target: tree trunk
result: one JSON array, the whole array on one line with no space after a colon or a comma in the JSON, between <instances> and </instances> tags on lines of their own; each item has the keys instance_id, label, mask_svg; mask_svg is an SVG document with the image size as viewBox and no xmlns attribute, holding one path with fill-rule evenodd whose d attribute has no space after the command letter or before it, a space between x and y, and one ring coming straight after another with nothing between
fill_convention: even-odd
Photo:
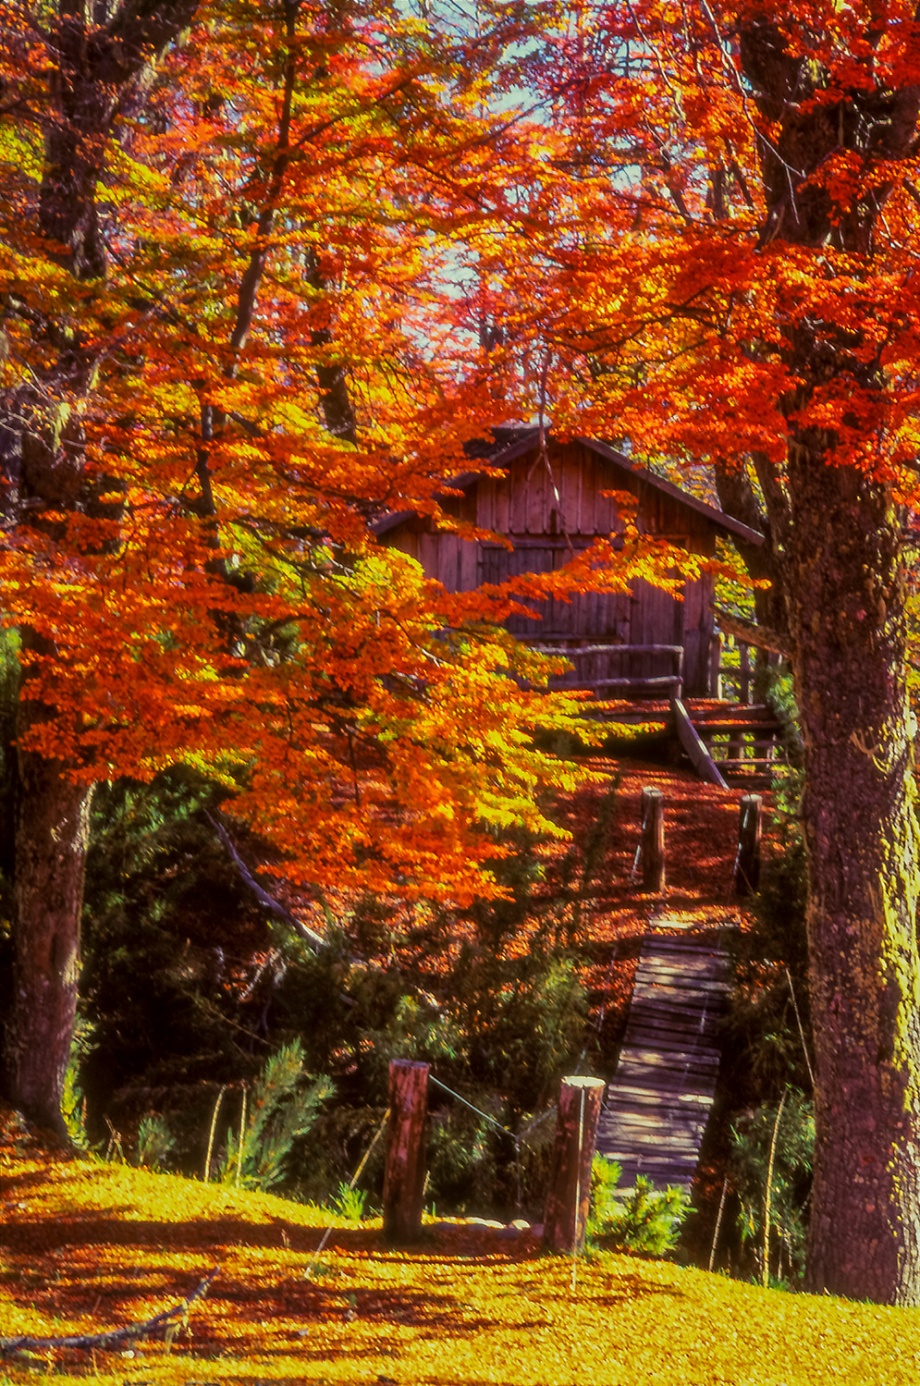
<instances>
[{"instance_id":1,"label":"tree trunk","mask_svg":"<svg viewBox=\"0 0 920 1386\"><path fill-rule=\"evenodd\" d=\"M63 1132L60 1103L76 1011L80 924L92 788L71 782L64 764L20 751L14 841L13 1001L5 1029L4 1064L7 1092L12 1101L35 1120ZM162 3L93 7L60 3L48 12L46 88L32 94L43 108L37 124L47 131L43 170L31 236L45 239L45 253L78 281L105 278L106 254L95 196L117 120L130 106L136 116L146 99L158 61L194 17L199 0L166 0ZM91 331L85 340L73 327L74 306L64 294L64 320L35 316L29 321L41 340L57 344L58 357L38 373L34 367L0 401L0 465L10 484L4 503L6 524L27 524L53 545L66 542L66 514L119 517L121 501L101 500L119 487L113 480L87 477L77 403L92 392L99 349ZM27 627L22 632L23 646L41 647L42 638ZM27 729L36 707L22 705L20 733ZM14 298L0 305L0 317L17 314Z\"/></svg>"},{"instance_id":2,"label":"tree trunk","mask_svg":"<svg viewBox=\"0 0 920 1386\"><path fill-rule=\"evenodd\" d=\"M789 479L795 522L790 539L788 597L795 653L794 663L805 750L804 824L809 876L808 925L812 1011L815 1016L817 1140L808 1265L810 1288L901 1305L920 1303L920 969L916 936L917 839L911 754L912 730L905 687L905 581L897 515L885 488L849 468L828 465L814 436L791 448Z\"/></svg>"},{"instance_id":3,"label":"tree trunk","mask_svg":"<svg viewBox=\"0 0 920 1386\"><path fill-rule=\"evenodd\" d=\"M7 1093L15 1106L43 1126L65 1134L60 1107L75 1018L79 969L80 927L92 786L70 783L57 763L25 752L19 756L20 793L16 825L13 942L13 1002L7 1022L5 1052Z\"/></svg>"},{"instance_id":4,"label":"tree trunk","mask_svg":"<svg viewBox=\"0 0 920 1386\"><path fill-rule=\"evenodd\" d=\"M789 306L778 323L791 385L781 404L788 422L788 519L782 572L804 746L805 790L802 809L809 878L807 916L812 1014L815 1018L817 1138L808 1263L809 1288L891 1303L920 1304L920 967L916 936L918 843L911 758L913 734L906 690L906 578L900 520L888 485L866 475L864 456L847 466L846 430L873 434L889 394L900 387L864 339L862 293L874 293L873 272L889 273L884 246L890 234L880 215L889 193L915 156L920 88L906 68L897 84L874 63L888 20L866 13L862 52L843 68L831 34L779 21L768 7L751 11L739 29L738 57L755 106L772 130L758 145L766 213L759 247L794 245L797 265L809 264L816 290L830 283L826 263L845 251L853 271L851 320ZM865 183L850 193L836 189L819 172L844 151L862 169ZM811 404L836 404L823 412L828 433L806 419ZM816 57L826 39L831 62Z\"/></svg>"}]
</instances>

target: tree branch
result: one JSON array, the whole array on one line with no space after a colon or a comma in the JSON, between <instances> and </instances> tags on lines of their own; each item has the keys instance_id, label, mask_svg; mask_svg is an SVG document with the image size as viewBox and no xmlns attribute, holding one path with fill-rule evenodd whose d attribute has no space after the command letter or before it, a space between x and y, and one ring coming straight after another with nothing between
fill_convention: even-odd
<instances>
[{"instance_id":1,"label":"tree branch","mask_svg":"<svg viewBox=\"0 0 920 1386\"><path fill-rule=\"evenodd\" d=\"M205 816L214 828L243 881L265 909L297 932L313 951L322 951L329 947L328 942L291 913L284 905L262 887L249 869L237 850L224 826L209 813L205 812Z\"/></svg>"},{"instance_id":2,"label":"tree branch","mask_svg":"<svg viewBox=\"0 0 920 1386\"><path fill-rule=\"evenodd\" d=\"M174 1321L184 1319L193 1303L203 1297L219 1273L220 1265L215 1265L189 1296L170 1308L139 1324L127 1325L122 1328L95 1334L69 1335L57 1337L36 1337L25 1335L0 1339L0 1357L13 1355L21 1351L74 1348L78 1349L109 1350L124 1343L149 1336L159 1328L171 1326Z\"/></svg>"},{"instance_id":3,"label":"tree branch","mask_svg":"<svg viewBox=\"0 0 920 1386\"><path fill-rule=\"evenodd\" d=\"M732 635L742 643L775 653L786 658L790 657L791 653L788 640L780 633L766 626L748 621L736 616L719 606L712 607L719 627L724 634Z\"/></svg>"}]
</instances>

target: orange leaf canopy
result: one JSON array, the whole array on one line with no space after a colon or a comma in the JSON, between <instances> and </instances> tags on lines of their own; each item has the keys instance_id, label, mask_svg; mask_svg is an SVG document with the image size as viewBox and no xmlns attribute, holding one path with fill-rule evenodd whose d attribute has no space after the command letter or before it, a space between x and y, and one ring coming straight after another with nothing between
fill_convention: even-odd
<instances>
[{"instance_id":1,"label":"orange leaf canopy","mask_svg":"<svg viewBox=\"0 0 920 1386\"><path fill-rule=\"evenodd\" d=\"M539 588L539 579L507 592L451 597L401 554L378 547L370 523L386 509L412 507L444 524L437 495L499 412L527 414L537 401L523 328L518 349L483 350L479 314L503 314L512 330L532 312L512 265L541 208L518 214L559 142L549 126L523 115L508 64L523 72L540 29L500 7L476 28L420 23L402 6L343 7L201 4L189 32L155 75L146 100L126 101L96 145L75 135L74 168L89 166L106 265L77 272L64 248L36 231L47 124L71 118L56 86L54 36L23 18L4 32L0 61L8 101L0 114L0 158L7 195L0 213L4 345L0 389L26 425L21 459L8 475L6 539L0 559L4 618L25 673L22 745L58 761L72 778L149 777L180 762L222 782L234 811L283 851L288 874L301 885L421 892L458 900L496 889L487 864L497 855L496 830L514 825L550 830L537 793L573 772L538 748L539 729L572 727L576 705L537 692L548 671L495 624ZM674 556L632 538L621 553L599 549L568 583L623 588L635 575L666 581Z\"/></svg>"}]
</instances>

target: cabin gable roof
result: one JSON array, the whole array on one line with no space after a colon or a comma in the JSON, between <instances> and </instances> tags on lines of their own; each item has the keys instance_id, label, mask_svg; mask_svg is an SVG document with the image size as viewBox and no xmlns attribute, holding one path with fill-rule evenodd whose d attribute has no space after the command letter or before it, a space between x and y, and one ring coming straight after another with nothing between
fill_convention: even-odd
<instances>
[{"instance_id":1,"label":"cabin gable roof","mask_svg":"<svg viewBox=\"0 0 920 1386\"><path fill-rule=\"evenodd\" d=\"M607 443L578 434L570 440L591 452L613 471L618 470L632 481L660 493L697 514L717 529L734 536L749 544L760 545L765 541L763 535L710 503L696 497L674 484L656 475ZM497 443L481 445L476 454L489 464L490 473L473 469L451 479L451 490L468 491L493 471L507 468L539 446L540 432L537 427L498 431ZM385 514L373 526L378 536L387 533L416 516L411 510Z\"/></svg>"}]
</instances>

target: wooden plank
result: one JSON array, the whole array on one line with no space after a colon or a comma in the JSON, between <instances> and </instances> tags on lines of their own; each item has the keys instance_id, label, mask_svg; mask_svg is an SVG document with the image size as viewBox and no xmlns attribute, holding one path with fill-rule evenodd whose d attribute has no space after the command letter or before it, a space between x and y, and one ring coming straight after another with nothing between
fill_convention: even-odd
<instances>
[{"instance_id":1,"label":"wooden plank","mask_svg":"<svg viewBox=\"0 0 920 1386\"><path fill-rule=\"evenodd\" d=\"M605 1108L603 1122L605 1131L616 1129L642 1132L654 1129L667 1133L669 1137L691 1139L694 1132L702 1133L712 1107L711 1100L691 1108L679 1110L660 1101L653 1106L638 1104L632 1107L621 1105L614 1108Z\"/></svg>"},{"instance_id":2,"label":"wooden plank","mask_svg":"<svg viewBox=\"0 0 920 1386\"><path fill-rule=\"evenodd\" d=\"M664 982L656 984L640 982L636 988L633 1004L641 1012L641 1007L653 1007L659 1009L668 1009L675 1018L683 1016L698 1018L703 1013L718 1015L724 1012L727 992L723 985L712 982L704 983L708 990L695 993L691 988L671 986Z\"/></svg>"},{"instance_id":3,"label":"wooden plank","mask_svg":"<svg viewBox=\"0 0 920 1386\"><path fill-rule=\"evenodd\" d=\"M730 973L730 965L721 950L710 948L687 949L659 946L656 938L654 952L650 951L643 954L643 961L649 965L655 965L659 960L664 964L693 970L703 967L711 967L721 972Z\"/></svg>"},{"instance_id":4,"label":"wooden plank","mask_svg":"<svg viewBox=\"0 0 920 1386\"><path fill-rule=\"evenodd\" d=\"M691 1127L672 1126L666 1123L650 1124L640 1130L619 1118L615 1123L599 1132L596 1144L602 1153L614 1146L623 1154L630 1153L637 1154L650 1148L656 1156L672 1158L676 1156L693 1159L695 1152L694 1146L701 1140L706 1121L706 1117Z\"/></svg>"},{"instance_id":5,"label":"wooden plank","mask_svg":"<svg viewBox=\"0 0 920 1386\"><path fill-rule=\"evenodd\" d=\"M651 1141L634 1147L631 1141L621 1143L611 1139L604 1147L600 1142L596 1148L598 1153L609 1159L613 1159L626 1168L641 1166L648 1173L652 1173L648 1167L657 1167L663 1171L672 1170L676 1167L685 1171L692 1177L698 1162L698 1156L692 1146L687 1147L671 1144L658 1149Z\"/></svg>"},{"instance_id":6,"label":"wooden plank","mask_svg":"<svg viewBox=\"0 0 920 1386\"><path fill-rule=\"evenodd\" d=\"M699 1154L694 1148L701 1139L706 1122L704 1118L692 1128L680 1129L660 1124L647 1127L640 1131L619 1119L609 1127L605 1122L599 1130L596 1145L602 1155L613 1147L623 1154L637 1155L650 1148L656 1156L671 1158L675 1156L692 1159Z\"/></svg>"},{"instance_id":7,"label":"wooden plank","mask_svg":"<svg viewBox=\"0 0 920 1386\"><path fill-rule=\"evenodd\" d=\"M724 976L730 976L730 964L722 953L711 948L657 948L654 953L643 959L643 966L652 966L677 967L684 972L696 972L709 969Z\"/></svg>"},{"instance_id":8,"label":"wooden plank","mask_svg":"<svg viewBox=\"0 0 920 1386\"><path fill-rule=\"evenodd\" d=\"M682 960L674 956L660 956L655 958L641 961L639 970L645 978L652 980L659 978L666 979L669 984L675 979L683 979L687 985L715 983L721 984L724 978L729 975L727 970L706 957Z\"/></svg>"},{"instance_id":9,"label":"wooden plank","mask_svg":"<svg viewBox=\"0 0 920 1386\"><path fill-rule=\"evenodd\" d=\"M541 653L564 655L574 660L591 655L604 654L629 655L665 654L677 656L681 653L681 646L672 644L662 645L630 645L618 643L612 636L608 641L587 645L554 647L539 641L531 642Z\"/></svg>"},{"instance_id":10,"label":"wooden plank","mask_svg":"<svg viewBox=\"0 0 920 1386\"><path fill-rule=\"evenodd\" d=\"M523 532L535 535L547 535L549 531L549 510L552 503L552 491L548 484L546 465L538 453L531 464L526 474Z\"/></svg>"},{"instance_id":11,"label":"wooden plank","mask_svg":"<svg viewBox=\"0 0 920 1386\"><path fill-rule=\"evenodd\" d=\"M678 1101L686 1091L693 1091L696 1096L714 1096L717 1077L675 1070L669 1073L649 1070L643 1067L627 1067L622 1076L622 1082L659 1095L663 1102Z\"/></svg>"},{"instance_id":12,"label":"wooden plank","mask_svg":"<svg viewBox=\"0 0 920 1386\"><path fill-rule=\"evenodd\" d=\"M567 449L558 463L554 462L554 470L560 495L560 525L571 533L577 527L578 505L578 482L580 478L580 466L574 449Z\"/></svg>"},{"instance_id":13,"label":"wooden plank","mask_svg":"<svg viewBox=\"0 0 920 1386\"><path fill-rule=\"evenodd\" d=\"M630 1045L655 1045L661 1053L675 1052L680 1053L685 1052L687 1044L686 1032L668 1025L657 1025L644 1022L630 1032ZM711 1041L704 1027L696 1032L701 1049L710 1045ZM713 1034L717 1034L717 1027L714 1023L711 1027Z\"/></svg>"},{"instance_id":14,"label":"wooden plank","mask_svg":"<svg viewBox=\"0 0 920 1386\"><path fill-rule=\"evenodd\" d=\"M630 1062L656 1064L664 1068L673 1068L676 1063L684 1061L715 1071L719 1066L719 1054L709 1046L688 1044L682 1050L675 1050L665 1053L657 1045L651 1046L632 1041L623 1051L620 1060L621 1064L628 1058Z\"/></svg>"},{"instance_id":15,"label":"wooden plank","mask_svg":"<svg viewBox=\"0 0 920 1386\"><path fill-rule=\"evenodd\" d=\"M607 1100L612 1112L619 1105L632 1101L642 1109L649 1107L648 1098L657 1098L660 1106L672 1105L676 1112L683 1112L692 1098L695 1103L708 1102L715 1093L715 1080L703 1080L690 1074L684 1074L683 1082L662 1082L637 1075L623 1074L622 1089L618 1084L617 1093Z\"/></svg>"},{"instance_id":16,"label":"wooden plank","mask_svg":"<svg viewBox=\"0 0 920 1386\"><path fill-rule=\"evenodd\" d=\"M627 1111L641 1112L650 1110L657 1110L662 1107L662 1094L645 1086L624 1084L608 1096L605 1109L612 1112ZM711 1106L713 1098L712 1092L692 1092L686 1091L672 1099L675 1103L680 1102L680 1111L692 1112L695 1107Z\"/></svg>"},{"instance_id":17,"label":"wooden plank","mask_svg":"<svg viewBox=\"0 0 920 1386\"><path fill-rule=\"evenodd\" d=\"M683 1048L690 1044L711 1046L712 1042L704 1033L706 1025L716 1031L723 1017L719 1011L693 1011L687 1010L678 1016L669 1014L665 1009L644 1004L630 1019L622 1047L643 1042L637 1037L643 1029L651 1030L657 1035L683 1036Z\"/></svg>"},{"instance_id":18,"label":"wooden plank","mask_svg":"<svg viewBox=\"0 0 920 1386\"><path fill-rule=\"evenodd\" d=\"M610 1085L602 1114L597 1147L600 1153L616 1160L628 1182L640 1171L658 1183L692 1182L706 1125L714 1102L720 1055L711 1038L725 1009L729 974L728 962L721 947L692 940L654 935L646 939L639 962L615 1080Z\"/></svg>"},{"instance_id":19,"label":"wooden plank","mask_svg":"<svg viewBox=\"0 0 920 1386\"><path fill-rule=\"evenodd\" d=\"M599 1135L596 1147L597 1153L616 1160L624 1165L646 1165L651 1163L666 1167L682 1166L692 1174L698 1163L698 1152L696 1140L682 1144L672 1141L656 1145L653 1139L641 1142L634 1142L632 1135L621 1141L612 1135L609 1139Z\"/></svg>"},{"instance_id":20,"label":"wooden plank","mask_svg":"<svg viewBox=\"0 0 920 1386\"><path fill-rule=\"evenodd\" d=\"M672 987L676 991L692 991L695 985L710 989L723 990L727 987L730 974L721 972L704 960L695 964L689 961L686 970L682 969L678 959L667 959L661 958L660 966L640 960L636 978L638 986L652 988L658 986ZM683 987L677 979L682 976L684 980Z\"/></svg>"},{"instance_id":21,"label":"wooden plank","mask_svg":"<svg viewBox=\"0 0 920 1386\"><path fill-rule=\"evenodd\" d=\"M597 1152L608 1157L612 1155L619 1160L644 1161L655 1160L665 1164L685 1163L692 1171L698 1161L697 1145L702 1133L695 1133L686 1140L670 1138L664 1133L650 1131L644 1139L637 1139L633 1133L623 1132L618 1136L612 1132L609 1138L604 1134L599 1135L596 1144Z\"/></svg>"},{"instance_id":22,"label":"wooden plank","mask_svg":"<svg viewBox=\"0 0 920 1386\"><path fill-rule=\"evenodd\" d=\"M479 557L479 544L473 541L462 540L459 567L459 590L466 591L475 588L478 584L477 580Z\"/></svg>"},{"instance_id":23,"label":"wooden plank","mask_svg":"<svg viewBox=\"0 0 920 1386\"><path fill-rule=\"evenodd\" d=\"M681 938L669 937L658 930L668 928L669 920L659 918L655 932L650 935L641 955L642 959L684 960L690 965L701 959L714 961L718 965L729 966L723 943L719 941L687 941Z\"/></svg>"},{"instance_id":24,"label":"wooden plank","mask_svg":"<svg viewBox=\"0 0 920 1386\"><path fill-rule=\"evenodd\" d=\"M687 1024L695 1027L705 1015L724 1015L726 992L720 984L703 982L697 990L661 983L641 985L635 998L635 1004L639 1006L651 1006L670 1011L685 1020Z\"/></svg>"},{"instance_id":25,"label":"wooden plank","mask_svg":"<svg viewBox=\"0 0 920 1386\"><path fill-rule=\"evenodd\" d=\"M709 1115L709 1109L705 1109L696 1121L664 1120L641 1121L637 1114L605 1112L601 1127L602 1136L598 1138L606 1144L616 1141L622 1150L633 1141L639 1146L648 1141L657 1140L664 1150L665 1145L670 1150L678 1149L689 1152L694 1142L701 1138Z\"/></svg>"},{"instance_id":26,"label":"wooden plank","mask_svg":"<svg viewBox=\"0 0 920 1386\"><path fill-rule=\"evenodd\" d=\"M668 1163L686 1162L692 1170L698 1160L697 1142L701 1139L701 1131L686 1139L671 1137L662 1132L648 1132L645 1138L637 1139L633 1133L623 1131L620 1135L611 1132L608 1138L606 1133L599 1134L596 1146L597 1152L608 1156L614 1151L618 1159L653 1159Z\"/></svg>"},{"instance_id":27,"label":"wooden plank","mask_svg":"<svg viewBox=\"0 0 920 1386\"><path fill-rule=\"evenodd\" d=\"M622 1150L632 1144L638 1149L651 1142L657 1142L662 1153L678 1150L689 1155L695 1145L701 1141L711 1110L711 1106L699 1112L698 1118L694 1121L680 1120L676 1115L670 1119L641 1120L638 1113L617 1112L605 1114L599 1145L601 1149L615 1141Z\"/></svg>"},{"instance_id":28,"label":"wooden plank","mask_svg":"<svg viewBox=\"0 0 920 1386\"><path fill-rule=\"evenodd\" d=\"M640 1111L655 1107L662 1095L646 1079L635 1083L625 1082L615 1084L608 1093L605 1107L611 1110L627 1106ZM693 1079L688 1079L688 1085L682 1092L669 1095L668 1101L680 1110L690 1110L701 1102L710 1102L714 1088L714 1083L702 1084Z\"/></svg>"},{"instance_id":29,"label":"wooden plank","mask_svg":"<svg viewBox=\"0 0 920 1386\"><path fill-rule=\"evenodd\" d=\"M691 1034L663 1026L644 1025L634 1034L628 1035L621 1050L620 1061L625 1060L631 1053L646 1051L652 1047L670 1062L687 1062L687 1056L692 1054L698 1063L700 1055L715 1052L713 1040L698 1028Z\"/></svg>"},{"instance_id":30,"label":"wooden plank","mask_svg":"<svg viewBox=\"0 0 920 1386\"><path fill-rule=\"evenodd\" d=\"M683 982L687 986L715 983L721 985L729 974L729 970L718 961L704 956L696 958L685 958L669 955L643 960L639 968L644 978L664 980L671 984Z\"/></svg>"},{"instance_id":31,"label":"wooden plank","mask_svg":"<svg viewBox=\"0 0 920 1386\"><path fill-rule=\"evenodd\" d=\"M631 1052L622 1056L618 1067L616 1088L610 1093L611 1102L624 1085L651 1089L663 1089L672 1086L678 1080L687 1089L714 1091L718 1069L690 1063L675 1052L675 1062L671 1064L664 1063L657 1067L642 1060L633 1060Z\"/></svg>"},{"instance_id":32,"label":"wooden plank","mask_svg":"<svg viewBox=\"0 0 920 1386\"><path fill-rule=\"evenodd\" d=\"M705 998L695 996L691 991L658 987L642 987L638 996L634 997L630 1013L630 1021L642 1022L647 1019L662 1021L666 1019L672 1024L679 1024L694 1032L706 1018L721 1019L725 1012L725 996L720 990Z\"/></svg>"},{"instance_id":33,"label":"wooden plank","mask_svg":"<svg viewBox=\"0 0 920 1386\"><path fill-rule=\"evenodd\" d=\"M672 986L666 982L655 983L642 981L636 987L633 1004L637 1007L650 1006L660 1009L667 1008L676 1017L684 1015L698 1017L704 1012L711 1014L720 1014L724 1012L726 999L726 987L720 983L705 981L698 992L686 987Z\"/></svg>"}]
</instances>

